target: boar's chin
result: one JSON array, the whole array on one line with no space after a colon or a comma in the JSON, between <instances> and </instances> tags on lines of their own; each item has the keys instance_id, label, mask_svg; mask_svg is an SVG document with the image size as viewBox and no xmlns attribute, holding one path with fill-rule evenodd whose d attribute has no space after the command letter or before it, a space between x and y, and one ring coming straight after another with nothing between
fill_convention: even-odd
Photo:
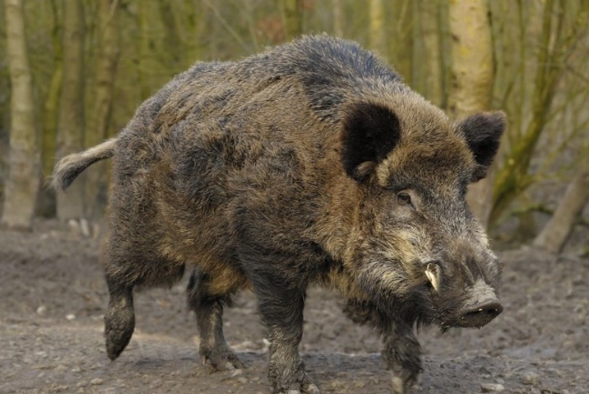
<instances>
[{"instance_id":1,"label":"boar's chin","mask_svg":"<svg viewBox=\"0 0 589 394\"><path fill-rule=\"evenodd\" d=\"M401 320L411 325L424 326L433 324L436 321L434 309L428 294L428 290L424 288L423 283L413 284L403 275L398 272L389 270L378 270L362 271L357 278L361 290L379 310L383 311L386 315L397 320Z\"/></svg>"}]
</instances>

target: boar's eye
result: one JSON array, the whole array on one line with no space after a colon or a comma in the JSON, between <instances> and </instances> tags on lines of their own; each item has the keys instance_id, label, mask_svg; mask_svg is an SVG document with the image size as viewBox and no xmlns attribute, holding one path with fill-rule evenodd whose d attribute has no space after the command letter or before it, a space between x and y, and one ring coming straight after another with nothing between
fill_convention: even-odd
<instances>
[{"instance_id":1,"label":"boar's eye","mask_svg":"<svg viewBox=\"0 0 589 394\"><path fill-rule=\"evenodd\" d=\"M406 192L399 192L397 195L397 200L400 205L404 206L408 206L412 208L412 209L416 209L415 208L412 202L411 196Z\"/></svg>"}]
</instances>

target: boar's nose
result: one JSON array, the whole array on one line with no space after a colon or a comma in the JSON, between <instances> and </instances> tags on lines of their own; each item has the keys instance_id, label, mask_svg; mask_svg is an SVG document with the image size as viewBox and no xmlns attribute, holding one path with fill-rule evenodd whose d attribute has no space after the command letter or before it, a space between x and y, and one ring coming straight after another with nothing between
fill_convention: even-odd
<instances>
[{"instance_id":1,"label":"boar's nose","mask_svg":"<svg viewBox=\"0 0 589 394\"><path fill-rule=\"evenodd\" d=\"M472 305L462 311L462 313L459 318L459 325L463 327L481 327L487 324L500 314L504 309L497 299L488 299L473 306Z\"/></svg>"}]
</instances>

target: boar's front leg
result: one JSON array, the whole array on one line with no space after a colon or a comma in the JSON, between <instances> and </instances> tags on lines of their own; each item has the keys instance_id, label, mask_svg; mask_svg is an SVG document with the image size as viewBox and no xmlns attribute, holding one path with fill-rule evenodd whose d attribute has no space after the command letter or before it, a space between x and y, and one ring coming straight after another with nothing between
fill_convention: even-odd
<instances>
[{"instance_id":1,"label":"boar's front leg","mask_svg":"<svg viewBox=\"0 0 589 394\"><path fill-rule=\"evenodd\" d=\"M231 305L231 295L211 295L207 290L210 276L197 269L192 272L187 289L188 306L195 312L200 339L199 351L203 364L209 363L214 370L222 370L234 368L240 369L244 367L242 363L229 347L224 338L222 317L223 313L224 305Z\"/></svg>"},{"instance_id":2,"label":"boar's front leg","mask_svg":"<svg viewBox=\"0 0 589 394\"><path fill-rule=\"evenodd\" d=\"M261 278L258 275L254 281L254 288L259 300L259 308L264 323L268 330L270 342L269 355L269 378L273 394L295 394L300 393L317 394L321 393L317 387L306 374L304 364L298 352L298 347L302 337L303 329L303 313L305 294L304 289L296 288L292 283L284 278L265 275Z\"/></svg>"},{"instance_id":3,"label":"boar's front leg","mask_svg":"<svg viewBox=\"0 0 589 394\"><path fill-rule=\"evenodd\" d=\"M382 356L393 375L392 380L393 389L395 394L406 394L408 390L417 380L418 375L422 370L420 357L421 351L420 345L414 334L411 326L404 323L391 322L389 328L383 333L384 345Z\"/></svg>"},{"instance_id":4,"label":"boar's front leg","mask_svg":"<svg viewBox=\"0 0 589 394\"><path fill-rule=\"evenodd\" d=\"M353 300L349 300L344 308L344 312L355 322L361 324L368 324L378 329L382 336L384 345L382 352L382 357L386 364L388 369L392 371L392 378L393 392L396 394L406 394L411 386L416 382L418 375L422 370L420 357L421 353L421 346L416 338L411 324L406 322L400 321L380 310L373 304L367 301Z\"/></svg>"}]
</instances>

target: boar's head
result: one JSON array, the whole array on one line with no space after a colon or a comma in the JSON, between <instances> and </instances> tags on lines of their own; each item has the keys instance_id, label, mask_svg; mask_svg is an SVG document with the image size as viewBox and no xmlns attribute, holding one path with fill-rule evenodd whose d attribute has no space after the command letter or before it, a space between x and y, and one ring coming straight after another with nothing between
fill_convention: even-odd
<instances>
[{"instance_id":1,"label":"boar's head","mask_svg":"<svg viewBox=\"0 0 589 394\"><path fill-rule=\"evenodd\" d=\"M466 200L467 186L485 177L499 146L499 141L505 126L505 116L502 112L479 113L453 125L444 113L418 96L400 100L392 99L387 103L372 100L348 105L342 121L342 164L353 185L356 203L353 243L347 250L352 250L351 265L360 287L381 308L386 308L394 315L419 324L438 324L444 329L451 327L481 327L501 313L503 309L497 297L501 266L490 248L486 233L469 209Z\"/></svg>"}]
</instances>

